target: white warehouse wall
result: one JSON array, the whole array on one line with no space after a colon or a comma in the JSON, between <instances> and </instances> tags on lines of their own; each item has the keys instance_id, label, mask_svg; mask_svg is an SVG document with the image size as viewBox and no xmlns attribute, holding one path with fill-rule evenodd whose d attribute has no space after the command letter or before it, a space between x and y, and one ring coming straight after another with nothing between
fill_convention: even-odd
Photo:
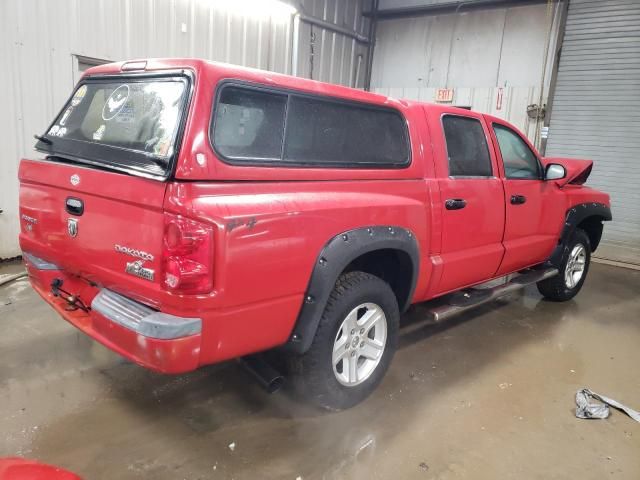
<instances>
[{"instance_id":1,"label":"white warehouse wall","mask_svg":"<svg viewBox=\"0 0 640 480\"><path fill-rule=\"evenodd\" d=\"M391 10L439 5L446 6L451 5L458 6L455 4L464 3L463 7L484 1L482 0L379 0L378 7L379 11Z\"/></svg>"},{"instance_id":2,"label":"white warehouse wall","mask_svg":"<svg viewBox=\"0 0 640 480\"><path fill-rule=\"evenodd\" d=\"M252 9L242 8L242 2L231 0L0 0L0 59L5 70L0 77L0 90L3 95L3 113L0 117L0 210L0 259L20 255L17 238L19 232L17 171L20 157L38 157L33 150L33 134L42 132L70 94L77 75L76 56L112 60L152 57L197 57L249 66L284 73L291 73L293 22L291 14L265 14L262 6ZM314 79L354 86L358 57L366 54L366 46L344 35L316 27L312 61L310 28L302 22L300 30L300 51L297 71L299 75L309 76L311 61L315 64ZM302 12L366 35L369 22L360 15L364 0L292 0ZM364 64L362 71L357 87L363 84Z\"/></svg>"},{"instance_id":3,"label":"white warehouse wall","mask_svg":"<svg viewBox=\"0 0 640 480\"><path fill-rule=\"evenodd\" d=\"M501 117L513 122L534 141L537 123L526 115L526 106L539 102L543 66L546 62L542 104L546 103L559 24L559 3L554 3L551 8L544 4L495 8L439 15L428 15L379 21L377 30L372 77L372 90L397 97L433 102L438 88L450 88L454 90L453 105L465 106ZM549 40L549 53L545 59L545 46ZM500 87L502 100L498 101Z\"/></svg>"}]
</instances>

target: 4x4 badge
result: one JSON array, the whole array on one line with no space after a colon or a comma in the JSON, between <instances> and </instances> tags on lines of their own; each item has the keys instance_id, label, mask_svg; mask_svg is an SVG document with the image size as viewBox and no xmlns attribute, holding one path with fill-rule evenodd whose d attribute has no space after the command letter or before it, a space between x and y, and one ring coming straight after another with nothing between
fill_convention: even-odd
<instances>
[{"instance_id":1,"label":"4x4 badge","mask_svg":"<svg viewBox=\"0 0 640 480\"><path fill-rule=\"evenodd\" d=\"M67 223L67 227L68 233L71 237L76 237L78 233L78 220L74 218L69 218Z\"/></svg>"},{"instance_id":2,"label":"4x4 badge","mask_svg":"<svg viewBox=\"0 0 640 480\"><path fill-rule=\"evenodd\" d=\"M153 269L150 269L143 266L143 260L138 260L133 262L126 262L125 272L143 279L150 281L154 281L155 273Z\"/></svg>"}]
</instances>

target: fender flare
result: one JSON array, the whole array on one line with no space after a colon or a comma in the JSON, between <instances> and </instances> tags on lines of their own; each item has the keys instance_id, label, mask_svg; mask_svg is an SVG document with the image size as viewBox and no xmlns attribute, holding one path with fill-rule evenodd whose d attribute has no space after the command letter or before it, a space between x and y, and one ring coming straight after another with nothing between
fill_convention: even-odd
<instances>
[{"instance_id":1,"label":"fender flare","mask_svg":"<svg viewBox=\"0 0 640 480\"><path fill-rule=\"evenodd\" d=\"M557 266L561 263L564 254L569 240L580 223L584 220L590 217L598 217L605 221L613 220L610 207L604 204L595 202L588 202L575 205L567 211L564 226L561 233L557 247L554 250L549 260L552 265Z\"/></svg>"},{"instance_id":2,"label":"fender flare","mask_svg":"<svg viewBox=\"0 0 640 480\"><path fill-rule=\"evenodd\" d=\"M339 276L352 261L364 254L381 249L391 249L403 251L409 255L413 266L413 270L409 294L404 304L399 306L401 312L409 307L415 288L419 271L419 248L414 234L405 228L394 226L369 226L346 231L335 236L327 243L317 257L297 320L285 348L301 354L307 351L311 345L330 294Z\"/></svg>"}]
</instances>

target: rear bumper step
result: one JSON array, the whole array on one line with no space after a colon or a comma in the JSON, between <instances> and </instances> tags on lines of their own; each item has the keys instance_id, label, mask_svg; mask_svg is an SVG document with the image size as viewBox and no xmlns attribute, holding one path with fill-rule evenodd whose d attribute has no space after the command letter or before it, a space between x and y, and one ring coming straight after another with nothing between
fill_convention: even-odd
<instances>
[{"instance_id":1,"label":"rear bumper step","mask_svg":"<svg viewBox=\"0 0 640 480\"><path fill-rule=\"evenodd\" d=\"M30 254L23 254L30 282L38 294L55 309L58 314L71 324L95 340L122 356L150 370L168 374L174 374L192 371L200 366L200 353L202 341L202 322L199 318L195 319L178 317L153 310L146 306L106 289L100 289L73 275L70 275L59 269L53 269L53 265ZM50 286L55 279L63 279L65 288L93 306L89 311L77 308L71 308L64 295L55 295Z\"/></svg>"},{"instance_id":2,"label":"rear bumper step","mask_svg":"<svg viewBox=\"0 0 640 480\"><path fill-rule=\"evenodd\" d=\"M140 303L107 289L102 288L91 302L91 308L107 319L121 326L147 337L166 340L175 339L200 334L202 329L202 322L200 318L185 318L154 310ZM23 258L38 271L54 271L61 270L58 266L27 252L23 252Z\"/></svg>"},{"instance_id":3,"label":"rear bumper step","mask_svg":"<svg viewBox=\"0 0 640 480\"><path fill-rule=\"evenodd\" d=\"M95 296L91 304L91 308L109 320L146 337L161 339L173 339L201 334L202 322L200 318L186 318L156 311L142 304L107 289L101 289L99 293Z\"/></svg>"},{"instance_id":4,"label":"rear bumper step","mask_svg":"<svg viewBox=\"0 0 640 480\"><path fill-rule=\"evenodd\" d=\"M550 278L558 274L558 269L554 268L546 268L544 269L533 269L519 275L505 283L491 288L473 288L454 293L443 298L446 303L430 309L427 311L431 316L431 321L435 322L439 322L443 321L470 309L489 302L505 295L521 289L528 285Z\"/></svg>"}]
</instances>

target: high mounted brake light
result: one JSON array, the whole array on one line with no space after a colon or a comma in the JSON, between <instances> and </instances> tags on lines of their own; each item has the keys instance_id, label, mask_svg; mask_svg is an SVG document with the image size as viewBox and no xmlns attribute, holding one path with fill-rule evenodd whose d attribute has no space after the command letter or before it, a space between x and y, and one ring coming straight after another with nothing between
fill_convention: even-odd
<instances>
[{"instance_id":1,"label":"high mounted brake light","mask_svg":"<svg viewBox=\"0 0 640 480\"><path fill-rule=\"evenodd\" d=\"M146 69L147 62L145 61L135 61L133 62L127 62L122 65L121 70L122 71L144 70Z\"/></svg>"},{"instance_id":2,"label":"high mounted brake light","mask_svg":"<svg viewBox=\"0 0 640 480\"><path fill-rule=\"evenodd\" d=\"M213 284L213 273L212 269L213 257L213 231L211 227L202 223L172 214L165 214L165 222L163 246L163 287L171 292L186 294L199 294L211 292Z\"/></svg>"}]
</instances>

